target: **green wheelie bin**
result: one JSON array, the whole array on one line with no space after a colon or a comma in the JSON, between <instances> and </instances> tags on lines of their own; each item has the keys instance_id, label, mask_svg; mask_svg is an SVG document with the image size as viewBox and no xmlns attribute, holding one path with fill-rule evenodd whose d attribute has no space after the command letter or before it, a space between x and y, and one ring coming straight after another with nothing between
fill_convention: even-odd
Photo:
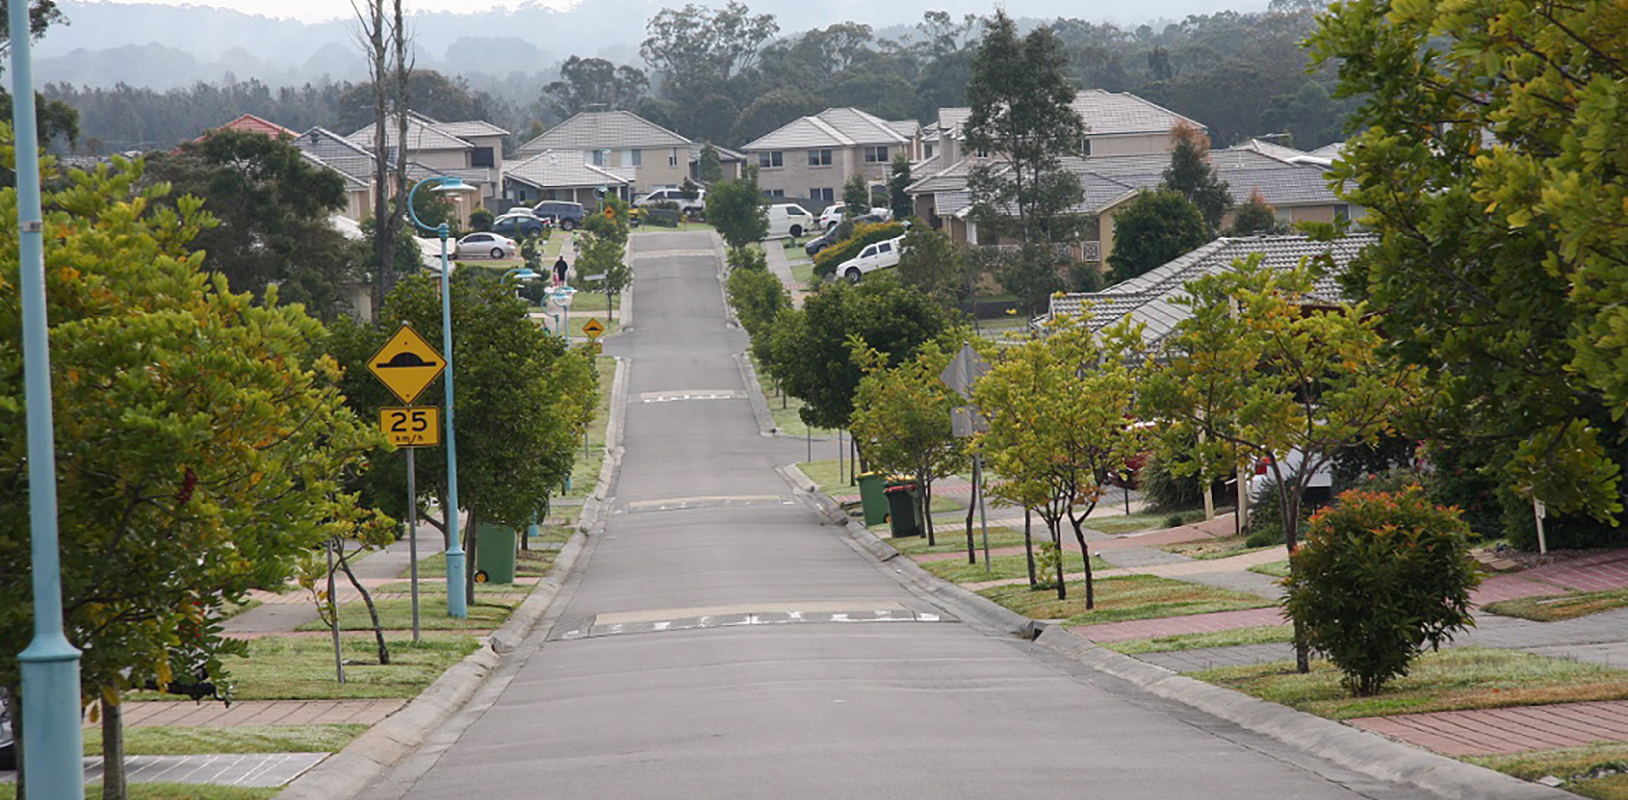
<instances>
[{"instance_id":1,"label":"green wheelie bin","mask_svg":"<svg viewBox=\"0 0 1628 800\"><path fill-rule=\"evenodd\" d=\"M888 519L888 502L884 491L885 475L877 472L867 472L856 477L859 486L864 523L867 527L880 524Z\"/></svg>"},{"instance_id":2,"label":"green wheelie bin","mask_svg":"<svg viewBox=\"0 0 1628 800\"><path fill-rule=\"evenodd\" d=\"M917 485L913 482L890 480L884 488L884 492L888 501L890 530L893 537L919 536L923 534L923 530L916 507Z\"/></svg>"},{"instance_id":3,"label":"green wheelie bin","mask_svg":"<svg viewBox=\"0 0 1628 800\"><path fill-rule=\"evenodd\" d=\"M512 584L515 578L516 564L517 533L514 528L493 523L482 523L477 526L477 542L475 558L475 582L487 583Z\"/></svg>"}]
</instances>

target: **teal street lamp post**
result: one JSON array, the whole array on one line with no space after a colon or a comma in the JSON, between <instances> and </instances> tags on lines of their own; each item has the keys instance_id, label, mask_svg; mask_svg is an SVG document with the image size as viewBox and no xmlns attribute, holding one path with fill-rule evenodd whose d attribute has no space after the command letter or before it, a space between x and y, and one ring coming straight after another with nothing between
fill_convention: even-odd
<instances>
[{"instance_id":1,"label":"teal street lamp post","mask_svg":"<svg viewBox=\"0 0 1628 800\"><path fill-rule=\"evenodd\" d=\"M20 656L23 753L30 795L37 800L84 800L79 653L64 634L54 440L43 251L43 234L35 102L32 79L29 2L12 2L7 12L11 32L22 32L10 41L17 197L20 237L19 256L24 358L34 637Z\"/></svg>"},{"instance_id":2,"label":"teal street lamp post","mask_svg":"<svg viewBox=\"0 0 1628 800\"><path fill-rule=\"evenodd\" d=\"M447 249L450 228L444 221L434 228L425 224L417 216L412 202L418 189L428 184L437 184L435 191L450 192L474 191L474 187L468 186L457 177L430 177L417 182L409 193L406 206L409 218L420 229L437 233L441 248L441 284L443 327L443 351L446 364L444 375L445 397L445 443L447 458L447 493L448 507L445 511L448 546L445 552L447 580L448 615L461 620L467 617L466 576L466 554L462 547L459 527L460 507L458 497L454 399L454 375L450 285L450 267Z\"/></svg>"}]
</instances>

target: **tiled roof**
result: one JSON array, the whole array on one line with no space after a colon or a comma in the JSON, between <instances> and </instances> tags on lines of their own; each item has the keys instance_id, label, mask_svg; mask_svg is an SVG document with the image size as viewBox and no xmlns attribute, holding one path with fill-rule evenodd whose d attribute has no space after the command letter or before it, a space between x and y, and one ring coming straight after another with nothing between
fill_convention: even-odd
<instances>
[{"instance_id":1,"label":"tiled roof","mask_svg":"<svg viewBox=\"0 0 1628 800\"><path fill-rule=\"evenodd\" d=\"M1304 165L1285 168L1220 171L1220 177L1226 181L1234 204L1245 204L1253 192L1258 191L1263 198L1274 207L1339 204L1343 202L1329 187L1325 168L1314 165Z\"/></svg>"},{"instance_id":2,"label":"tiled roof","mask_svg":"<svg viewBox=\"0 0 1628 800\"><path fill-rule=\"evenodd\" d=\"M437 127L449 134L462 138L473 136L507 136L510 132L484 120L470 120L466 121L446 122L438 122Z\"/></svg>"},{"instance_id":3,"label":"tiled roof","mask_svg":"<svg viewBox=\"0 0 1628 800\"><path fill-rule=\"evenodd\" d=\"M301 154L302 158L316 166L331 170L339 174L345 184L346 191L358 191L368 189L371 185L369 177L363 174L357 174L351 170L343 168L325 161L311 152L302 150Z\"/></svg>"},{"instance_id":4,"label":"tiled roof","mask_svg":"<svg viewBox=\"0 0 1628 800\"><path fill-rule=\"evenodd\" d=\"M632 183L633 177L612 168L601 168L588 163L585 150L566 150L562 151L545 151L519 162L509 162L505 164L505 177L531 185L540 189L592 187Z\"/></svg>"},{"instance_id":5,"label":"tiled roof","mask_svg":"<svg viewBox=\"0 0 1628 800\"><path fill-rule=\"evenodd\" d=\"M936 213L941 216L950 216L955 215L969 208L971 204L970 192L962 190L938 193L934 194Z\"/></svg>"},{"instance_id":6,"label":"tiled roof","mask_svg":"<svg viewBox=\"0 0 1628 800\"><path fill-rule=\"evenodd\" d=\"M1229 270L1236 262L1259 252L1264 267L1283 270L1294 268L1309 257L1329 254L1334 267L1318 280L1308 300L1327 303L1343 302L1335 278L1363 248L1377 241L1375 233L1357 233L1332 242L1317 242L1301 235L1220 238L1143 275L1095 293L1075 293L1053 298L1047 318L1062 314L1077 315L1086 310L1092 315L1089 324L1094 329L1102 329L1126 316L1145 325L1144 337L1150 344L1165 338L1190 311L1175 301L1185 296L1185 285L1200 276Z\"/></svg>"},{"instance_id":7,"label":"tiled roof","mask_svg":"<svg viewBox=\"0 0 1628 800\"><path fill-rule=\"evenodd\" d=\"M407 148L408 152L440 150L466 150L475 147L471 143L441 128L439 122L409 110L407 128ZM372 148L374 143L374 126L369 125L346 137L364 148ZM395 114L385 120L385 140L387 146L394 147L397 141L397 124Z\"/></svg>"},{"instance_id":8,"label":"tiled roof","mask_svg":"<svg viewBox=\"0 0 1628 800\"><path fill-rule=\"evenodd\" d=\"M1279 145L1259 139L1251 139L1245 142L1233 146L1230 150L1245 150L1259 153L1286 163L1295 163L1294 159L1305 157L1308 153L1289 147Z\"/></svg>"},{"instance_id":9,"label":"tiled roof","mask_svg":"<svg viewBox=\"0 0 1628 800\"><path fill-rule=\"evenodd\" d=\"M1308 155L1319 158L1332 159L1339 157L1347 143L1342 141L1325 145L1309 152Z\"/></svg>"},{"instance_id":10,"label":"tiled roof","mask_svg":"<svg viewBox=\"0 0 1628 800\"><path fill-rule=\"evenodd\" d=\"M829 108L816 115L802 117L742 147L745 152L873 145L894 145L906 143L909 138L894 128L893 124L865 112L852 108Z\"/></svg>"},{"instance_id":11,"label":"tiled roof","mask_svg":"<svg viewBox=\"0 0 1628 800\"><path fill-rule=\"evenodd\" d=\"M689 139L627 111L607 111L603 112L581 112L522 145L516 155L528 156L547 151L648 148L661 147L688 147L693 144Z\"/></svg>"},{"instance_id":12,"label":"tiled roof","mask_svg":"<svg viewBox=\"0 0 1628 800\"><path fill-rule=\"evenodd\" d=\"M970 158L964 158L936 172L928 174L913 182L906 191L911 194L917 194L937 192L948 190L965 190L967 177L971 170L978 162ZM934 160L939 159L939 155L935 155Z\"/></svg>"},{"instance_id":13,"label":"tiled roof","mask_svg":"<svg viewBox=\"0 0 1628 800\"><path fill-rule=\"evenodd\" d=\"M914 138L921 134L922 130L920 123L914 120L896 120L885 123L896 132L907 139Z\"/></svg>"},{"instance_id":14,"label":"tiled roof","mask_svg":"<svg viewBox=\"0 0 1628 800\"><path fill-rule=\"evenodd\" d=\"M747 159L743 154L717 144L712 144L713 149L718 153L721 162L743 162ZM690 159L698 160L707 143L692 143L690 147Z\"/></svg>"},{"instance_id":15,"label":"tiled roof","mask_svg":"<svg viewBox=\"0 0 1628 800\"><path fill-rule=\"evenodd\" d=\"M920 161L914 162L910 165L911 176L930 176L937 173L942 167L942 152L935 152L934 154Z\"/></svg>"},{"instance_id":16,"label":"tiled roof","mask_svg":"<svg viewBox=\"0 0 1628 800\"><path fill-rule=\"evenodd\" d=\"M1107 92L1099 89L1081 90L1072 105L1084 121L1090 136L1105 136L1169 132L1179 121L1201 130L1207 129L1199 123L1132 94Z\"/></svg>"},{"instance_id":17,"label":"tiled roof","mask_svg":"<svg viewBox=\"0 0 1628 800\"><path fill-rule=\"evenodd\" d=\"M942 132L959 138L959 130L970 118L972 110L968 107L939 108L938 121L938 129Z\"/></svg>"},{"instance_id":18,"label":"tiled roof","mask_svg":"<svg viewBox=\"0 0 1628 800\"><path fill-rule=\"evenodd\" d=\"M252 114L245 114L212 130L230 129L242 132L258 133L273 137L283 136L294 137L296 132L271 122Z\"/></svg>"}]
</instances>

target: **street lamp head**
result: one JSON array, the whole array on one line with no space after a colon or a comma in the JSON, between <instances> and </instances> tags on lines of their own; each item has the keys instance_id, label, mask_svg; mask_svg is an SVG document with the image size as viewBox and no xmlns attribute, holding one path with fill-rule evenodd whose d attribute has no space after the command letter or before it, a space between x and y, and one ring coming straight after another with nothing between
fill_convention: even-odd
<instances>
[{"instance_id":1,"label":"street lamp head","mask_svg":"<svg viewBox=\"0 0 1628 800\"><path fill-rule=\"evenodd\" d=\"M426 180L438 181L433 191L444 193L458 193L479 191L475 186L463 182L461 178L453 176L440 176Z\"/></svg>"},{"instance_id":2,"label":"street lamp head","mask_svg":"<svg viewBox=\"0 0 1628 800\"><path fill-rule=\"evenodd\" d=\"M527 267L522 267L510 270L505 275L506 278L511 277L520 280L533 280L541 278L543 276Z\"/></svg>"}]
</instances>

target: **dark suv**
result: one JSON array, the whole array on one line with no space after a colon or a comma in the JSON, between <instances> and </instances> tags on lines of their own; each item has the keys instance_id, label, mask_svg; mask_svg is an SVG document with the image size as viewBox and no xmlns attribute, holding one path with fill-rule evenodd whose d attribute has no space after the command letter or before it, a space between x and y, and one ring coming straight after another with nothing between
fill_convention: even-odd
<instances>
[{"instance_id":1,"label":"dark suv","mask_svg":"<svg viewBox=\"0 0 1628 800\"><path fill-rule=\"evenodd\" d=\"M526 211L507 213L495 219L491 228L491 232L512 238L519 238L541 236L548 223Z\"/></svg>"},{"instance_id":2,"label":"dark suv","mask_svg":"<svg viewBox=\"0 0 1628 800\"><path fill-rule=\"evenodd\" d=\"M534 207L533 212L537 217L545 219L552 219L561 230L570 231L581 226L586 217L586 211L583 205L579 203L564 201L544 201L539 203Z\"/></svg>"}]
</instances>

